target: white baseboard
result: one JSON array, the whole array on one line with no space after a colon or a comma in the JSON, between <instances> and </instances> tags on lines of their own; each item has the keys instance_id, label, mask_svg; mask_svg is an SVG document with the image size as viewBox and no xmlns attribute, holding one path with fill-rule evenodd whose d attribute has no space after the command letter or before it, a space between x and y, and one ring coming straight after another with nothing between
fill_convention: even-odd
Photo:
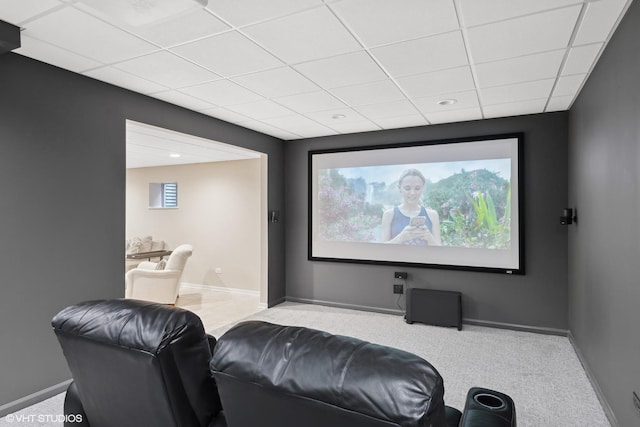
<instances>
[{"instance_id":1,"label":"white baseboard","mask_svg":"<svg viewBox=\"0 0 640 427\"><path fill-rule=\"evenodd\" d=\"M0 406L0 418L40 402L63 392L66 390L73 380L70 379L32 394Z\"/></svg>"},{"instance_id":2,"label":"white baseboard","mask_svg":"<svg viewBox=\"0 0 640 427\"><path fill-rule=\"evenodd\" d=\"M254 296L260 298L260 292L258 291L236 288L224 287L208 285L196 284L192 283L182 282L181 284L181 288L201 291L202 292L218 292ZM262 309L268 308L267 303L260 302L257 306Z\"/></svg>"},{"instance_id":3,"label":"white baseboard","mask_svg":"<svg viewBox=\"0 0 640 427\"><path fill-rule=\"evenodd\" d=\"M181 284L181 288L189 289L193 289L203 291L209 291L231 293L257 296L261 295L259 291L250 290L238 288L224 287L208 285L196 284L192 283L182 282Z\"/></svg>"}]
</instances>

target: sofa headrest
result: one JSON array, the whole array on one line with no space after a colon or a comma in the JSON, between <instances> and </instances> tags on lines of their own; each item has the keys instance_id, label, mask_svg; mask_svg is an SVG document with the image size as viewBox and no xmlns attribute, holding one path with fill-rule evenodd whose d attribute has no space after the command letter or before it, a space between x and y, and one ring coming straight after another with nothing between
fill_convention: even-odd
<instances>
[{"instance_id":1,"label":"sofa headrest","mask_svg":"<svg viewBox=\"0 0 640 427\"><path fill-rule=\"evenodd\" d=\"M114 426L208 426L221 409L218 391L209 369L213 339L206 335L200 319L196 314L182 309L146 301L130 299L115 299L83 302L63 309L53 318L52 323L76 385L82 406L91 425Z\"/></svg>"},{"instance_id":2,"label":"sofa headrest","mask_svg":"<svg viewBox=\"0 0 640 427\"><path fill-rule=\"evenodd\" d=\"M264 387L317 400L338 407L355 411L377 418L408 426L421 426L431 416L433 411L442 411L444 406L443 397L444 391L442 378L433 366L418 356L401 350L374 344L353 338L301 327L282 326L258 321L241 322L218 339L210 365L213 374L220 373Z\"/></svg>"},{"instance_id":3,"label":"sofa headrest","mask_svg":"<svg viewBox=\"0 0 640 427\"><path fill-rule=\"evenodd\" d=\"M162 351L168 344L177 339L184 341L204 339L205 333L200 318L192 312L182 309L145 301L130 299L114 299L110 300L89 301L69 306L58 313L52 320L52 326L57 331L123 347L141 350L156 354Z\"/></svg>"}]
</instances>

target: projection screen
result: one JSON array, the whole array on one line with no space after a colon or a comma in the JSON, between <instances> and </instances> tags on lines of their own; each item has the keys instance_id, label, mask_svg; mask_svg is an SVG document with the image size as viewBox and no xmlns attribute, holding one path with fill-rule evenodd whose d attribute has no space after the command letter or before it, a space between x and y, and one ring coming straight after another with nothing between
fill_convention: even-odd
<instances>
[{"instance_id":1,"label":"projection screen","mask_svg":"<svg viewBox=\"0 0 640 427\"><path fill-rule=\"evenodd\" d=\"M522 221L522 133L450 140L309 151L309 260L401 265L474 270L524 275Z\"/></svg>"}]
</instances>

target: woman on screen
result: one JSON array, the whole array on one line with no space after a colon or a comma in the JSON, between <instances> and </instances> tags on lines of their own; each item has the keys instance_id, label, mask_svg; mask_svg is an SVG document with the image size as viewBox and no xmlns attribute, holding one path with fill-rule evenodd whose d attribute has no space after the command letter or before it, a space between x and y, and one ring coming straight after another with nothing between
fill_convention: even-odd
<instances>
[{"instance_id":1,"label":"woman on screen","mask_svg":"<svg viewBox=\"0 0 640 427\"><path fill-rule=\"evenodd\" d=\"M426 245L437 246L441 245L439 216L435 210L427 208L423 205L422 198L426 180L423 174L416 169L408 169L403 171L398 182L398 188L402 197L402 203L388 210L383 213L382 222L381 240L387 243L417 245Z\"/></svg>"}]
</instances>

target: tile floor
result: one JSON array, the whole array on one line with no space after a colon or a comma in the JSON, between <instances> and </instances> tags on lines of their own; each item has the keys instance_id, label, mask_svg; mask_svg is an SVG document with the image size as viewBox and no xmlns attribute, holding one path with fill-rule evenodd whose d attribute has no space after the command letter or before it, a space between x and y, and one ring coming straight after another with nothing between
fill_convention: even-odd
<instances>
[{"instance_id":1,"label":"tile floor","mask_svg":"<svg viewBox=\"0 0 640 427\"><path fill-rule=\"evenodd\" d=\"M207 290L182 287L179 296L176 306L192 311L201 318L206 331L209 332L228 324L236 322L246 317L256 313L264 309L260 304L258 295L254 295L213 290Z\"/></svg>"}]
</instances>

